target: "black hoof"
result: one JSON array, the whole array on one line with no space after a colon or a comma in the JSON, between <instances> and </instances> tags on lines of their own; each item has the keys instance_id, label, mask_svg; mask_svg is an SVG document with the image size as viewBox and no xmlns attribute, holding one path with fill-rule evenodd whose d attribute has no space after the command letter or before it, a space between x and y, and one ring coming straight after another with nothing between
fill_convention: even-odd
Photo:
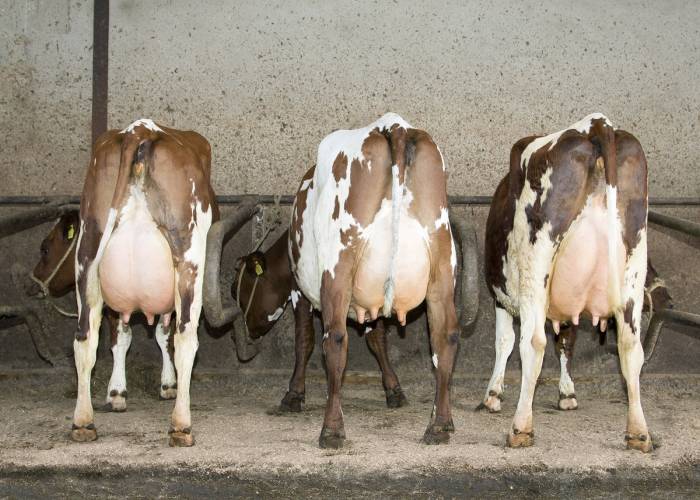
<instances>
[{"instance_id":1,"label":"black hoof","mask_svg":"<svg viewBox=\"0 0 700 500\"><path fill-rule=\"evenodd\" d=\"M104 413L110 412L121 413L126 411L126 406L118 406L114 405L111 401L106 403L100 407L96 409L96 411Z\"/></svg>"},{"instance_id":2,"label":"black hoof","mask_svg":"<svg viewBox=\"0 0 700 500\"><path fill-rule=\"evenodd\" d=\"M388 408L397 408L405 406L409 403L404 393L398 384L394 389L388 389L385 391L386 397L386 403Z\"/></svg>"},{"instance_id":3,"label":"black hoof","mask_svg":"<svg viewBox=\"0 0 700 500\"><path fill-rule=\"evenodd\" d=\"M302 412L302 406L305 402L305 397L304 393L299 393L290 390L286 393L281 402L279 407L280 411L285 412Z\"/></svg>"},{"instance_id":4,"label":"black hoof","mask_svg":"<svg viewBox=\"0 0 700 500\"><path fill-rule=\"evenodd\" d=\"M339 449L343 447L345 439L345 433L343 427L337 430L333 430L325 427L323 427L319 438L319 444L320 448L325 449Z\"/></svg>"},{"instance_id":5,"label":"black hoof","mask_svg":"<svg viewBox=\"0 0 700 500\"><path fill-rule=\"evenodd\" d=\"M78 426L74 424L72 425L71 434L71 440L78 442L89 442L97 439L96 429L93 422L85 426Z\"/></svg>"},{"instance_id":6,"label":"black hoof","mask_svg":"<svg viewBox=\"0 0 700 500\"><path fill-rule=\"evenodd\" d=\"M170 386L165 384L161 385L159 389L159 400L169 400L176 399L177 395L177 385L176 383Z\"/></svg>"},{"instance_id":7,"label":"black hoof","mask_svg":"<svg viewBox=\"0 0 700 500\"><path fill-rule=\"evenodd\" d=\"M424 444L431 445L448 444L450 438L449 433L454 431L454 427L450 422L445 425L432 424L428 426L423 436L422 441ZM450 426L452 430L448 430Z\"/></svg>"},{"instance_id":8,"label":"black hoof","mask_svg":"<svg viewBox=\"0 0 700 500\"><path fill-rule=\"evenodd\" d=\"M191 428L187 428L177 431L172 428L168 431L169 437L169 447L192 447L195 443L194 437Z\"/></svg>"},{"instance_id":9,"label":"black hoof","mask_svg":"<svg viewBox=\"0 0 700 500\"><path fill-rule=\"evenodd\" d=\"M455 431L453 420L450 417L450 419L447 423L443 425L443 430L446 432L450 433L454 433Z\"/></svg>"}]
</instances>

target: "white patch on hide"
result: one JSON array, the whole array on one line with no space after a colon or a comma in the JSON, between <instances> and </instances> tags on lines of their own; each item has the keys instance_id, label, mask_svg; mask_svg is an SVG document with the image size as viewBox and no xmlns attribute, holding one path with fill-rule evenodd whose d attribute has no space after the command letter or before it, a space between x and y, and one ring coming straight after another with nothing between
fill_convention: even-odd
<instances>
[{"instance_id":1,"label":"white patch on hide","mask_svg":"<svg viewBox=\"0 0 700 500\"><path fill-rule=\"evenodd\" d=\"M521 168L527 168L531 155L544 146L549 145L548 151L551 151L557 143L560 137L568 130L575 130L581 133L588 133L592 124L592 120L603 119L607 125L612 127L612 123L601 113L594 113L585 117L581 120L560 131L533 140L524 150L521 156Z\"/></svg>"},{"instance_id":2,"label":"white patch on hide","mask_svg":"<svg viewBox=\"0 0 700 500\"><path fill-rule=\"evenodd\" d=\"M163 318L162 314L156 327L155 336L161 352L162 358L161 386L174 387L176 384L176 374L174 365L168 350L168 340L171 332L163 326Z\"/></svg>"},{"instance_id":3,"label":"white patch on hide","mask_svg":"<svg viewBox=\"0 0 700 500\"><path fill-rule=\"evenodd\" d=\"M143 126L152 131L157 132L165 132L152 121L154 120L142 118L137 120L132 123L127 127L120 132L121 134L128 133L133 133L135 128L138 126Z\"/></svg>"},{"instance_id":4,"label":"white patch on hide","mask_svg":"<svg viewBox=\"0 0 700 500\"><path fill-rule=\"evenodd\" d=\"M439 229L443 225L448 229L450 228L449 213L447 207L440 207L440 217L435 220L435 230Z\"/></svg>"},{"instance_id":5,"label":"white patch on hide","mask_svg":"<svg viewBox=\"0 0 700 500\"><path fill-rule=\"evenodd\" d=\"M119 394L127 389L125 367L127 353L131 344L132 334L130 327L119 320L117 328L117 341L115 345L111 347L113 358L113 368L107 391L107 396L106 400L108 403L111 399L110 395L111 391L116 390Z\"/></svg>"},{"instance_id":6,"label":"white patch on hide","mask_svg":"<svg viewBox=\"0 0 700 500\"><path fill-rule=\"evenodd\" d=\"M570 376L567 364L568 361L564 352L560 352L560 376L559 389L560 393L566 396L570 395L575 394L574 384Z\"/></svg>"},{"instance_id":7,"label":"white patch on hide","mask_svg":"<svg viewBox=\"0 0 700 500\"><path fill-rule=\"evenodd\" d=\"M284 310L282 307L278 307L273 314L267 316L267 321L272 322L278 320L281 316L283 314Z\"/></svg>"},{"instance_id":8,"label":"white patch on hide","mask_svg":"<svg viewBox=\"0 0 700 500\"><path fill-rule=\"evenodd\" d=\"M301 293L297 290L293 289L291 292L290 297L292 303L293 309L295 309L296 311L297 304L301 296Z\"/></svg>"}]
</instances>

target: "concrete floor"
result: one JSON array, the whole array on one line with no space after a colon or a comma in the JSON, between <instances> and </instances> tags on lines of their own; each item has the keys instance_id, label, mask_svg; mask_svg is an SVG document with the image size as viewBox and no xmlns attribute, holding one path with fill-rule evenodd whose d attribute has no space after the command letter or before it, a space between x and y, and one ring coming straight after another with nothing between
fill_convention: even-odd
<instances>
[{"instance_id":1,"label":"concrete floor","mask_svg":"<svg viewBox=\"0 0 700 500\"><path fill-rule=\"evenodd\" d=\"M644 374L642 382L643 405L657 449L647 455L625 449L623 439L627 403L620 377L611 374L576 379L580 408L573 412L556 411L557 380L553 372L543 373L535 401L536 446L528 449L510 449L503 447L517 399L519 372L508 372L506 397L501 414L475 412L487 379L455 377L452 396L456 431L448 445L426 446L418 443L428 421L433 399L433 377L427 366L401 378L410 405L396 410L386 409L378 375L366 372L347 372L343 394L347 444L339 451L320 450L317 445L325 400L324 372L313 370L307 382L307 408L300 414L280 414L274 411L287 383L288 370L196 371L192 386L192 409L196 446L185 450L167 447L167 431L173 402L157 400L159 366L130 367L128 412L95 414L99 440L84 445L68 440L75 395L74 374L68 370L10 370L0 373L0 430L4 438L0 460L0 496L52 495L71 497L78 495L192 496L229 497L233 495L277 497L378 496L445 496L484 495L623 497L639 494L656 497L693 497L700 489L700 447L694 439L700 429L699 375ZM94 406L100 406L106 389L109 363L98 363L93 384Z\"/></svg>"}]
</instances>

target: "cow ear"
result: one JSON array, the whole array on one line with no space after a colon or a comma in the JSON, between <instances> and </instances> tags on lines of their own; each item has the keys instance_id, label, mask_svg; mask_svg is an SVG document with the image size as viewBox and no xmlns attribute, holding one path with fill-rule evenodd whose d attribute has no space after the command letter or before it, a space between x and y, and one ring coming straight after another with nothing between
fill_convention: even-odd
<instances>
[{"instance_id":1,"label":"cow ear","mask_svg":"<svg viewBox=\"0 0 700 500\"><path fill-rule=\"evenodd\" d=\"M259 277L265 274L266 268L266 263L264 253L257 251L246 256L246 271L253 277Z\"/></svg>"}]
</instances>

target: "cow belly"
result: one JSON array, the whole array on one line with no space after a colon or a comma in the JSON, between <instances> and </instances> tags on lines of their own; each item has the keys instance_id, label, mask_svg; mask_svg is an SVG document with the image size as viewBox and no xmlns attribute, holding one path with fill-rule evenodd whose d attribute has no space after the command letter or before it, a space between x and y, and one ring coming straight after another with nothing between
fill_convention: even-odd
<instances>
[{"instance_id":1,"label":"cow belly","mask_svg":"<svg viewBox=\"0 0 700 500\"><path fill-rule=\"evenodd\" d=\"M393 309L398 312L406 312L418 306L425 298L430 272L430 258L426 238L427 233L416 220L404 214L400 219L399 228L399 245L396 260ZM381 310L384 304L385 283L388 277L391 263L392 239L391 218L387 217L374 223L364 250L359 260L353 284L353 292L352 305L371 311Z\"/></svg>"},{"instance_id":2,"label":"cow belly","mask_svg":"<svg viewBox=\"0 0 700 500\"><path fill-rule=\"evenodd\" d=\"M558 321L569 321L584 313L592 317L606 318L612 315L615 305L610 302L609 288L610 270L608 264L608 234L606 212L601 201L586 208L565 239L555 261L552 273L548 317ZM621 284L623 276L625 261L625 251L620 235L617 235L618 257L617 272Z\"/></svg>"},{"instance_id":3,"label":"cow belly","mask_svg":"<svg viewBox=\"0 0 700 500\"><path fill-rule=\"evenodd\" d=\"M165 239L152 220L144 219L121 222L107 244L99 269L100 283L104 299L108 306L119 313L129 314L135 311L142 311L147 317L171 312L174 308L174 267L170 247Z\"/></svg>"}]
</instances>

